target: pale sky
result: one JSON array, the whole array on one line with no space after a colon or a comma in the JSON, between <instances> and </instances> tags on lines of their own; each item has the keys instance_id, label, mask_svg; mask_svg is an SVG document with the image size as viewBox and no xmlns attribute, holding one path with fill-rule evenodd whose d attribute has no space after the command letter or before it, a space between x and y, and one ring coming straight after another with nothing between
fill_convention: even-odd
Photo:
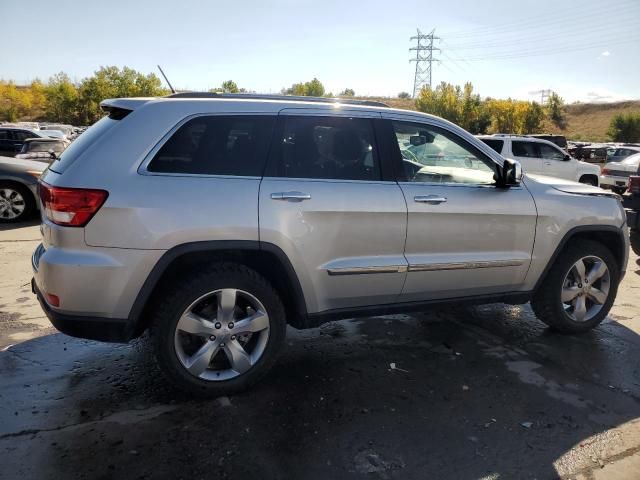
<instances>
[{"instance_id":1,"label":"pale sky","mask_svg":"<svg viewBox=\"0 0 640 480\"><path fill-rule=\"evenodd\" d=\"M483 97L540 98L530 92L551 88L569 101L640 99L640 0L497 0L493 1L457 0L438 2L424 0L368 1L246 0L227 1L183 0L126 1L32 0L23 2L0 0L0 18L4 18L2 33L4 47L0 67L0 78L25 84L37 76L44 80L62 70L78 81L103 65L129 66L145 73L157 72L156 64L161 64L175 88L199 90L219 86L222 81L232 78L242 87L262 93L279 92L282 87L317 77L335 94L349 86L359 95L395 96L400 91L412 92L414 67L409 61L410 38L419 27L424 33L435 29L441 62L434 64L433 83L444 81L460 85L469 80Z\"/></svg>"}]
</instances>

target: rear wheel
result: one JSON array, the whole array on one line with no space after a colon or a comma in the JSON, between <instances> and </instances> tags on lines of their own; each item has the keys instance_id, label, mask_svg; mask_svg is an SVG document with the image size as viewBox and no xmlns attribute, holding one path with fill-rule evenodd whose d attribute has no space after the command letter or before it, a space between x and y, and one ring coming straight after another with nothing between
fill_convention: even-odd
<instances>
[{"instance_id":1,"label":"rear wheel","mask_svg":"<svg viewBox=\"0 0 640 480\"><path fill-rule=\"evenodd\" d=\"M170 379L177 387L195 394L213 396L225 394L245 389L256 381L272 366L285 338L286 322L284 309L278 295L268 282L256 272L241 265L224 263L193 275L190 279L177 285L173 293L158 306L152 329L155 353L161 367Z\"/></svg>"},{"instance_id":2,"label":"rear wheel","mask_svg":"<svg viewBox=\"0 0 640 480\"><path fill-rule=\"evenodd\" d=\"M600 243L586 240L580 240L573 243L560 254L544 279L542 285L534 295L531 304L537 317L556 330L566 333L580 333L594 328L605 318L611 308L617 292L619 277L619 268L611 252Z\"/></svg>"},{"instance_id":3,"label":"rear wheel","mask_svg":"<svg viewBox=\"0 0 640 480\"><path fill-rule=\"evenodd\" d=\"M30 190L23 185L11 182L0 182L0 223L9 223L22 221L31 217L36 209L36 205L35 200Z\"/></svg>"}]
</instances>

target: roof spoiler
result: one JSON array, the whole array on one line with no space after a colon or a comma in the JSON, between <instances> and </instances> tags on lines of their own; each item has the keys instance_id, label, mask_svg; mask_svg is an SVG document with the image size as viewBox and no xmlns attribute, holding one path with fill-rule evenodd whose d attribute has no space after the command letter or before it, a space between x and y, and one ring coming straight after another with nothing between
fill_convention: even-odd
<instances>
[{"instance_id":1,"label":"roof spoiler","mask_svg":"<svg viewBox=\"0 0 640 480\"><path fill-rule=\"evenodd\" d=\"M151 98L116 98L114 99L109 99L103 100L100 104L101 109L109 115L109 117L118 120L123 118L140 106L153 99Z\"/></svg>"}]
</instances>

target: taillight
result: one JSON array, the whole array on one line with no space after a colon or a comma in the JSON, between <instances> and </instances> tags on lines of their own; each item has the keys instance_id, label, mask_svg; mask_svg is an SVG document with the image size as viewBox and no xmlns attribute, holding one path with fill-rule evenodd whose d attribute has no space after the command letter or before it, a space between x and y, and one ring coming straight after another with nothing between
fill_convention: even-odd
<instances>
[{"instance_id":1,"label":"taillight","mask_svg":"<svg viewBox=\"0 0 640 480\"><path fill-rule=\"evenodd\" d=\"M603 168L601 172L602 175L608 175L610 174L610 170L609 170L605 168Z\"/></svg>"},{"instance_id":2,"label":"taillight","mask_svg":"<svg viewBox=\"0 0 640 480\"><path fill-rule=\"evenodd\" d=\"M640 194L640 176L631 176L629 180L629 191L634 194Z\"/></svg>"},{"instance_id":3,"label":"taillight","mask_svg":"<svg viewBox=\"0 0 640 480\"><path fill-rule=\"evenodd\" d=\"M63 226L82 227L87 224L104 203L108 196L108 192L103 190L74 188L55 187L43 182L39 182L39 192L43 211L48 219L55 224Z\"/></svg>"}]
</instances>

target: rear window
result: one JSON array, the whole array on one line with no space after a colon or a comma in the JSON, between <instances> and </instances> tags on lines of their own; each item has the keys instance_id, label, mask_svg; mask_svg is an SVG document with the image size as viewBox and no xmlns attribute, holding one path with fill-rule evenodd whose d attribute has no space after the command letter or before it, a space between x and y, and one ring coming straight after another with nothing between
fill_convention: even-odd
<instances>
[{"instance_id":1,"label":"rear window","mask_svg":"<svg viewBox=\"0 0 640 480\"><path fill-rule=\"evenodd\" d=\"M190 120L180 127L160 149L154 157L146 169L151 172L210 175L261 176L266 160L275 117L265 116L202 116Z\"/></svg>"},{"instance_id":2,"label":"rear window","mask_svg":"<svg viewBox=\"0 0 640 480\"><path fill-rule=\"evenodd\" d=\"M634 166L638 166L640 163L640 155L633 155L631 156L626 158L620 162L621 164Z\"/></svg>"},{"instance_id":3,"label":"rear window","mask_svg":"<svg viewBox=\"0 0 640 480\"><path fill-rule=\"evenodd\" d=\"M490 147L494 150L499 153L501 153L503 148L504 142L503 140L491 139L481 139L481 141L488 145Z\"/></svg>"},{"instance_id":4,"label":"rear window","mask_svg":"<svg viewBox=\"0 0 640 480\"><path fill-rule=\"evenodd\" d=\"M59 173L63 173L80 155L109 130L120 121L106 116L105 116L79 136L61 155L58 159L51 164L50 170Z\"/></svg>"}]
</instances>

